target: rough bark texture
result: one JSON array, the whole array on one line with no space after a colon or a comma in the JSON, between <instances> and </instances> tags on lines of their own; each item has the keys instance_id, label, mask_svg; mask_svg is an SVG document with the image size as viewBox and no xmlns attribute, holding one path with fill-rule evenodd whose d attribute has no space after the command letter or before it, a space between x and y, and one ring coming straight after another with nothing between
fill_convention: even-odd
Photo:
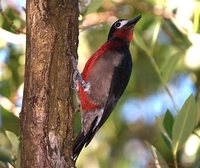
<instances>
[{"instance_id":1,"label":"rough bark texture","mask_svg":"<svg viewBox=\"0 0 200 168\"><path fill-rule=\"evenodd\" d=\"M75 167L72 158L71 160L73 139L73 125L72 92L71 88L72 84L72 68L70 58L70 54L76 54L78 39L78 0L27 0L26 10L27 14L27 43L25 73L24 91L22 112L20 116L21 126L21 168L52 168Z\"/></svg>"}]
</instances>

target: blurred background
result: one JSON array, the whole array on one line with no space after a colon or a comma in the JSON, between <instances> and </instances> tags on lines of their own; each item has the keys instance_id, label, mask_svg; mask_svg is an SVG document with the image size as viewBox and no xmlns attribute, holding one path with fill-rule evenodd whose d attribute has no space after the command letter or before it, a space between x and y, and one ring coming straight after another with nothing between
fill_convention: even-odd
<instances>
[{"instance_id":1,"label":"blurred background","mask_svg":"<svg viewBox=\"0 0 200 168\"><path fill-rule=\"evenodd\" d=\"M131 78L127 88L107 122L100 130L88 147L83 150L77 162L77 167L84 168L143 168L154 167L152 154L147 142L151 143L157 148L168 163L173 162L172 154L165 143L163 142L157 122L157 118L162 118L168 108L175 115L182 106L187 98L192 93L199 103L200 87L200 0L148 0L144 1L140 0L79 0L79 6L80 14L79 19L80 23L79 46L78 52L79 56L79 69L82 71L87 60L107 39L108 32L111 26L116 20L121 18L130 19L140 14L142 15L142 19L138 22L134 30L134 39L130 47L133 63L133 69ZM0 129L0 168L1 166L1 161L8 162L12 153L10 138L5 130L13 133L17 138L19 135L19 126L18 119L22 104L25 46L25 0L0 0L3 12L0 16ZM191 135L186 142L184 147L178 154L178 159L180 163L192 163L199 159L200 153L200 141L199 137L195 135ZM75 114L75 134L80 130L80 115L77 111ZM186 166L180 164L180 168Z\"/></svg>"}]
</instances>

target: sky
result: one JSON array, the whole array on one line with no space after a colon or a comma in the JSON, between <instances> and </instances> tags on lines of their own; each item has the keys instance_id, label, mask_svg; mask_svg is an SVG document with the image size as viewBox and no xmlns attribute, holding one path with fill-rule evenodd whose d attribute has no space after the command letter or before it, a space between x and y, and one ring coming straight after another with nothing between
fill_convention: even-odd
<instances>
[{"instance_id":1,"label":"sky","mask_svg":"<svg viewBox=\"0 0 200 168\"><path fill-rule=\"evenodd\" d=\"M168 109L174 114L176 114L176 111L173 105L172 101L166 91L162 88L161 89L153 94L148 96L143 99L135 97L130 99L123 105L122 110L122 117L126 122L131 123L141 120L145 121L148 124L153 124L157 116L163 115L166 111ZM177 106L180 109L184 103L191 93L194 95L196 94L196 90L191 77L190 75L182 74L183 75L175 76L168 84L169 89L171 92Z\"/></svg>"}]
</instances>

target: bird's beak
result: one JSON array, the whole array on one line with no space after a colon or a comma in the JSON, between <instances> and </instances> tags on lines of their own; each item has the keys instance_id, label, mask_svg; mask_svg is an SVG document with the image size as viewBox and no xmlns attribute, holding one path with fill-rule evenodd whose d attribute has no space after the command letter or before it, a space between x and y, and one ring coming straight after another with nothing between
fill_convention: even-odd
<instances>
[{"instance_id":1,"label":"bird's beak","mask_svg":"<svg viewBox=\"0 0 200 168\"><path fill-rule=\"evenodd\" d=\"M126 27L132 27L140 20L141 16L140 14L139 16L137 16L133 19L129 20L126 25Z\"/></svg>"}]
</instances>

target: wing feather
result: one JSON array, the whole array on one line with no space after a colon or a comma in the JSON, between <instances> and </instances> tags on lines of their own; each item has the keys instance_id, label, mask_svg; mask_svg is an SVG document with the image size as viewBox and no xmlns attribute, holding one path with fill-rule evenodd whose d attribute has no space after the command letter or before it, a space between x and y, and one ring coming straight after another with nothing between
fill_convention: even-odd
<instances>
[{"instance_id":1,"label":"wing feather","mask_svg":"<svg viewBox=\"0 0 200 168\"><path fill-rule=\"evenodd\" d=\"M113 77L110 89L109 94L104 110L102 117L98 125L98 129L101 127L110 115L113 110L119 99L123 93L127 85L130 78L131 73L132 69L132 62L130 53L126 53L130 56L126 55L119 66L115 67L113 75Z\"/></svg>"},{"instance_id":2,"label":"wing feather","mask_svg":"<svg viewBox=\"0 0 200 168\"><path fill-rule=\"evenodd\" d=\"M96 133L104 123L110 115L119 99L123 93L129 81L132 69L132 62L130 53L127 47L124 51L123 49L121 60L114 66L114 70L112 70L113 73L111 74L112 78L110 83L107 97L106 102L103 102L104 106L104 108L102 116L99 122L98 123L99 118L96 117L92 123L91 127L87 133L81 132L80 132L75 141L75 143L73 153L74 159L76 160L79 154L83 147L88 145L91 141ZM92 79L90 79L94 77L93 75L98 75L97 71L101 72L100 71L98 65L96 71L95 68L93 72L95 72L89 79L92 81L90 82L95 81L95 83L91 83L91 86L95 86L95 87L99 89L104 89L102 88L102 84L98 85L100 81L101 83L103 79L96 77L98 78L96 80ZM96 95L97 96L102 96L102 95L98 93L102 90L98 90ZM103 71L104 73L107 71ZM96 87L97 85L100 87ZM108 66L107 63L106 66ZM107 78L109 78L108 75Z\"/></svg>"}]
</instances>

